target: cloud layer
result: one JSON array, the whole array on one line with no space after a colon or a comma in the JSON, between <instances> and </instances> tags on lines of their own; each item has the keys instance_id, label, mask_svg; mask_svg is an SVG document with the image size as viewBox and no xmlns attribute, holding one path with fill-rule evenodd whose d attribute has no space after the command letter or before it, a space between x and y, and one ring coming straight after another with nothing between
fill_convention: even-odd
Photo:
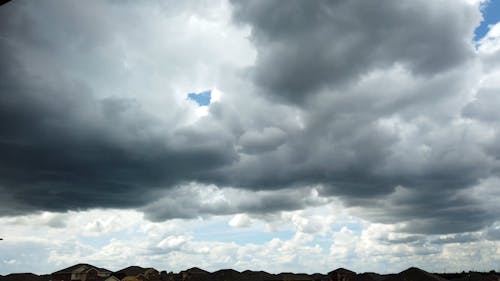
<instances>
[{"instance_id":1,"label":"cloud layer","mask_svg":"<svg viewBox=\"0 0 500 281\"><path fill-rule=\"evenodd\" d=\"M118 270L132 264L154 267L158 269L177 272L195 265L211 271L230 267L239 270L254 269L277 273L291 270L311 273L318 272L325 273L341 266L358 271L398 272L410 266L418 266L427 270L437 272L443 271L454 272L472 267L482 270L494 269L500 260L500 241L493 239L485 232L474 232L457 235L412 235L399 233L395 226L371 223L348 215L339 206L337 201L325 206L297 211L285 212L272 218L245 217L241 215L192 220L174 220L158 223L145 220L140 212L120 210L96 210L61 214L46 212L39 214L0 219L6 239L2 243L0 255L0 273L32 271L40 274L48 273L79 262L85 262L102 266L112 270ZM489 230L499 232L500 224ZM266 237L257 241L254 236Z\"/></svg>"},{"instance_id":2,"label":"cloud layer","mask_svg":"<svg viewBox=\"0 0 500 281\"><path fill-rule=\"evenodd\" d=\"M331 203L334 198L360 219L394 226L397 232L415 236L386 240L392 244L428 234L459 235L435 241L470 239L469 233L482 231L480 243L497 236L498 212L500 165L499 83L495 80L500 71L499 25L492 26L489 33L475 46L472 33L481 20L479 3L445 0L371 3L364 1L286 1L224 1L199 3L168 1L163 3L101 2L12 2L0 7L0 193L0 216L15 216L43 211L60 212L98 208L137 209L154 221L240 214L231 224L240 227L251 225L251 216L264 217ZM220 96L203 111L185 95L217 88ZM176 238L161 245L177 245L182 239Z\"/></svg>"},{"instance_id":3,"label":"cloud layer","mask_svg":"<svg viewBox=\"0 0 500 281\"><path fill-rule=\"evenodd\" d=\"M479 11L463 3L457 4L453 1L440 1L433 3L426 1L416 1L396 3L385 1L374 3L366 3L362 1L317 1L313 2L291 1L286 4L280 1L231 1L235 6L235 21L251 24L252 28L252 41L256 44L258 52L257 60L253 73L258 84L271 95L281 97L288 102L301 102L321 88L334 89L358 80L362 75L367 74L375 69L386 68L398 63L405 65L408 70L417 75L430 76L458 66L474 56L470 41L475 27L479 22Z\"/></svg>"}]
</instances>

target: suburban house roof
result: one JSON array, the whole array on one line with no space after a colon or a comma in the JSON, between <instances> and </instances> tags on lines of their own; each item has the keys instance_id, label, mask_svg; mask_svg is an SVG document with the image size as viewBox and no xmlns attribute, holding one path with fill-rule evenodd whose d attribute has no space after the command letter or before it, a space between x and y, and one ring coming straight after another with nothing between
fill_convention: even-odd
<instances>
[{"instance_id":1,"label":"suburban house roof","mask_svg":"<svg viewBox=\"0 0 500 281\"><path fill-rule=\"evenodd\" d=\"M193 267L193 268L188 269L182 272L185 272L193 274L209 274L209 272L204 270L197 267Z\"/></svg>"},{"instance_id":2,"label":"suburban house roof","mask_svg":"<svg viewBox=\"0 0 500 281\"><path fill-rule=\"evenodd\" d=\"M337 274L344 275L356 275L356 273L350 270L348 270L344 268L339 268L337 269L332 271L327 274L329 275L333 275L331 274L335 275Z\"/></svg>"},{"instance_id":3,"label":"suburban house roof","mask_svg":"<svg viewBox=\"0 0 500 281\"><path fill-rule=\"evenodd\" d=\"M95 269L100 272L112 273L113 272L109 270L104 268L100 268L89 264L80 263L82 264L77 264L52 273L53 274L65 274L72 273L76 270L83 271L86 269Z\"/></svg>"},{"instance_id":4,"label":"suburban house roof","mask_svg":"<svg viewBox=\"0 0 500 281\"><path fill-rule=\"evenodd\" d=\"M120 274L126 276L135 276L143 273L148 269L138 266L131 266L124 268L115 272L114 274Z\"/></svg>"},{"instance_id":5,"label":"suburban house roof","mask_svg":"<svg viewBox=\"0 0 500 281\"><path fill-rule=\"evenodd\" d=\"M153 268L145 268L138 266L130 266L125 268L124 268L113 273L113 275L118 276L118 275L125 276L138 276L136 275L147 273L145 272L153 270L155 271L159 271Z\"/></svg>"}]
</instances>

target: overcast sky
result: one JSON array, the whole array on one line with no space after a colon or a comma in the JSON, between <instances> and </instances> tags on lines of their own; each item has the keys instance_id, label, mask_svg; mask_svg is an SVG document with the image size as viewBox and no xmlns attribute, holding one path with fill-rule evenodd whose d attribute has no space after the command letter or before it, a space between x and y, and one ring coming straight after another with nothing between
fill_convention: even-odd
<instances>
[{"instance_id":1,"label":"overcast sky","mask_svg":"<svg viewBox=\"0 0 500 281\"><path fill-rule=\"evenodd\" d=\"M209 270L225 268L304 272L326 272L342 266L357 271L396 272L415 265L429 271L500 270L500 31L498 3L473 0L343 1L196 0L190 1L15 1L0 6L0 238L0 274L23 272L48 273L82 261L115 270L134 264L175 271L197 266Z\"/></svg>"}]
</instances>

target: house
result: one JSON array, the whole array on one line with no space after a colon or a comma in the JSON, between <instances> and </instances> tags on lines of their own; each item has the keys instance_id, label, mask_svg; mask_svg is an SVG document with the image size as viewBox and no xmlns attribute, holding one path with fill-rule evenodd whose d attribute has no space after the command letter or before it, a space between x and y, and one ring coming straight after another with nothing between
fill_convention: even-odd
<instances>
[{"instance_id":1,"label":"house","mask_svg":"<svg viewBox=\"0 0 500 281\"><path fill-rule=\"evenodd\" d=\"M146 281L145 277L141 274L140 274L136 276L127 276L122 279L122 281Z\"/></svg>"},{"instance_id":2,"label":"house","mask_svg":"<svg viewBox=\"0 0 500 281\"><path fill-rule=\"evenodd\" d=\"M286 273L281 273L277 275L281 281L314 281L314 279L310 276L306 274L302 274Z\"/></svg>"},{"instance_id":3,"label":"house","mask_svg":"<svg viewBox=\"0 0 500 281\"><path fill-rule=\"evenodd\" d=\"M107 278L103 280L105 281L121 281L120 279L115 276L112 275Z\"/></svg>"},{"instance_id":4,"label":"house","mask_svg":"<svg viewBox=\"0 0 500 281\"><path fill-rule=\"evenodd\" d=\"M146 278L146 280L151 281L160 281L161 279L159 271L153 268L148 268L143 274Z\"/></svg>"},{"instance_id":5,"label":"house","mask_svg":"<svg viewBox=\"0 0 500 281\"><path fill-rule=\"evenodd\" d=\"M367 273L362 273L357 275L356 280L357 281L381 281L383 278L384 277L376 273L370 272L365 272Z\"/></svg>"},{"instance_id":6,"label":"house","mask_svg":"<svg viewBox=\"0 0 500 281\"><path fill-rule=\"evenodd\" d=\"M328 273L328 276L331 281L353 281L356 279L356 275L358 275L354 272L343 268L338 268L340 269L337 269Z\"/></svg>"},{"instance_id":7,"label":"house","mask_svg":"<svg viewBox=\"0 0 500 281\"><path fill-rule=\"evenodd\" d=\"M177 273L174 273L171 271L167 273L166 271L161 271L160 273L160 277L161 281L182 281L182 277L181 274Z\"/></svg>"},{"instance_id":8,"label":"house","mask_svg":"<svg viewBox=\"0 0 500 281\"><path fill-rule=\"evenodd\" d=\"M269 273L264 271L254 271L246 270L242 272L241 272L240 276L238 280L239 281L273 281L280 280L278 276Z\"/></svg>"},{"instance_id":9,"label":"house","mask_svg":"<svg viewBox=\"0 0 500 281\"><path fill-rule=\"evenodd\" d=\"M455 281L500 281L500 276L499 276L494 272L485 273L475 272L467 272L469 273L465 273L459 278L450 279L448 280Z\"/></svg>"},{"instance_id":10,"label":"house","mask_svg":"<svg viewBox=\"0 0 500 281\"><path fill-rule=\"evenodd\" d=\"M437 275L435 275L420 269L418 268L412 267L408 269L401 272L397 274L391 274L386 276L383 280L386 281L392 281L409 280L430 281L443 281L447 280Z\"/></svg>"},{"instance_id":11,"label":"house","mask_svg":"<svg viewBox=\"0 0 500 281\"><path fill-rule=\"evenodd\" d=\"M112 274L116 277L122 281L161 281L160 274L157 269L151 268L144 268L137 266L131 266L124 268Z\"/></svg>"},{"instance_id":12,"label":"house","mask_svg":"<svg viewBox=\"0 0 500 281\"><path fill-rule=\"evenodd\" d=\"M328 276L324 274L319 273L315 273L311 275L311 279L312 277L314 281L328 281Z\"/></svg>"},{"instance_id":13,"label":"house","mask_svg":"<svg viewBox=\"0 0 500 281\"><path fill-rule=\"evenodd\" d=\"M182 281L205 281L209 280L210 274L210 273L202 269L195 267L194 267L187 270L179 272L179 273L182 277Z\"/></svg>"},{"instance_id":14,"label":"house","mask_svg":"<svg viewBox=\"0 0 500 281\"><path fill-rule=\"evenodd\" d=\"M99 281L104 279L110 276L112 272L106 269L97 267L89 264L78 264L73 266L57 271L51 274L51 281Z\"/></svg>"},{"instance_id":15,"label":"house","mask_svg":"<svg viewBox=\"0 0 500 281\"><path fill-rule=\"evenodd\" d=\"M235 270L231 269L222 269L220 270L219 270L210 274L210 280L213 281L234 281L238 280L241 274L241 273Z\"/></svg>"},{"instance_id":16,"label":"house","mask_svg":"<svg viewBox=\"0 0 500 281\"><path fill-rule=\"evenodd\" d=\"M44 276L34 275L36 274L30 273L13 273L5 276L1 276L0 274L0 281L41 281L48 280L45 278L44 280Z\"/></svg>"}]
</instances>

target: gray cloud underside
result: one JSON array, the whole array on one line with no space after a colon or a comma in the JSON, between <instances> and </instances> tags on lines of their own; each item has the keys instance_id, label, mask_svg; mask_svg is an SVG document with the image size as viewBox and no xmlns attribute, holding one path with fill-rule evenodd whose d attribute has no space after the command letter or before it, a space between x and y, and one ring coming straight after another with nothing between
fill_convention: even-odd
<instances>
[{"instance_id":1,"label":"gray cloud underside","mask_svg":"<svg viewBox=\"0 0 500 281\"><path fill-rule=\"evenodd\" d=\"M404 231L415 233L452 233L482 229L498 219L499 212L469 193L486 180L499 176L500 140L495 108L500 106L493 92L481 89L473 101L469 91L477 84L479 60L473 51L472 33L480 18L478 7L449 1L415 1L367 3L363 1L286 1L233 1L233 22L251 27L251 40L257 52L256 62L238 78L231 76L219 86L227 95L222 102L211 104L208 116L188 125L183 122L186 114L179 107L165 108L167 119L151 113L140 98L121 95L117 86L126 79L117 74L116 66L121 63L111 54L115 47L115 35L137 51L138 30L126 23L129 4L90 2L83 9L74 5L27 3L20 1L0 7L0 169L1 215L13 215L41 210L60 211L98 207L142 208L152 220L195 217L201 214L260 213L299 209L322 202L307 199L299 188L318 185L321 196L337 196L349 207L360 209L359 215L378 222L408 222ZM250 191L279 190L284 196L244 193L256 201L206 205L191 189L183 193L177 188L191 182ZM166 17L172 16L168 9L189 9L191 5L166 5ZM173 76L176 70L162 70Z\"/></svg>"},{"instance_id":2,"label":"gray cloud underside","mask_svg":"<svg viewBox=\"0 0 500 281\"><path fill-rule=\"evenodd\" d=\"M407 1L395 3L391 1L380 1L367 3L362 1L316 1L312 3L301 1L240 1L234 0L236 22L249 23L252 27L252 37L259 50L258 59L253 74L257 83L274 96L281 97L288 102L303 102L307 96L321 87L337 86L353 81L377 67L387 67L395 63L402 63L408 65L411 71L418 75L428 76L458 66L473 55L470 43L478 11L445 1L433 3L426 1ZM448 4L452 6L448 9L441 9Z\"/></svg>"},{"instance_id":3,"label":"gray cloud underside","mask_svg":"<svg viewBox=\"0 0 500 281\"><path fill-rule=\"evenodd\" d=\"M254 192L246 190L236 189L228 189L220 190L213 186L196 186L190 185L182 188L175 188L169 191L160 199L146 206L142 209L147 214L147 218L154 221L161 221L166 219L202 217L207 215L225 215L239 213L250 213L259 216L264 216L269 213L281 211L288 211L302 209L308 206L321 205L329 202L323 198L318 198L317 193L311 192L308 188L282 190L262 191Z\"/></svg>"}]
</instances>

